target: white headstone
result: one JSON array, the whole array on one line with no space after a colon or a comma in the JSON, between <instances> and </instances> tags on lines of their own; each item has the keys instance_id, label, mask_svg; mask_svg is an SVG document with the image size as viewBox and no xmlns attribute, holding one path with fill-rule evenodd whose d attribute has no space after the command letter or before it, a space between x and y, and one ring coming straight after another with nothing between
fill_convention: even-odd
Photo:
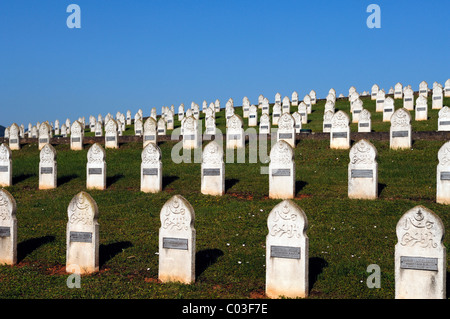
<instances>
[{"instance_id":1,"label":"white headstone","mask_svg":"<svg viewBox=\"0 0 450 319\"><path fill-rule=\"evenodd\" d=\"M383 122L389 122L392 115L395 111L394 99L390 96L386 98L385 101L383 108Z\"/></svg>"},{"instance_id":2,"label":"white headstone","mask_svg":"<svg viewBox=\"0 0 450 319\"><path fill-rule=\"evenodd\" d=\"M235 114L231 117L230 117L227 123L226 136L226 147L232 149L237 148L241 148L245 147L245 138L242 119L236 114Z\"/></svg>"},{"instance_id":3,"label":"white headstone","mask_svg":"<svg viewBox=\"0 0 450 319\"><path fill-rule=\"evenodd\" d=\"M418 121L424 121L428 119L428 103L427 98L422 95L418 95L420 96L416 99L415 114L415 120Z\"/></svg>"},{"instance_id":4,"label":"white headstone","mask_svg":"<svg viewBox=\"0 0 450 319\"><path fill-rule=\"evenodd\" d=\"M302 119L302 124L307 124L308 120L308 112L306 103L303 101L299 103L298 109L298 113L301 115Z\"/></svg>"},{"instance_id":5,"label":"white headstone","mask_svg":"<svg viewBox=\"0 0 450 319\"><path fill-rule=\"evenodd\" d=\"M183 120L184 114L184 104L181 104L178 108L178 119L179 121Z\"/></svg>"},{"instance_id":6,"label":"white headstone","mask_svg":"<svg viewBox=\"0 0 450 319\"><path fill-rule=\"evenodd\" d=\"M89 149L87 155L88 162L87 163L87 170L86 189L97 189L102 190L106 189L106 168L107 166L105 161L106 153L102 146L98 143L94 143Z\"/></svg>"},{"instance_id":7,"label":"white headstone","mask_svg":"<svg viewBox=\"0 0 450 319\"><path fill-rule=\"evenodd\" d=\"M252 104L249 108L248 117L248 126L250 127L254 127L258 125L258 107Z\"/></svg>"},{"instance_id":8,"label":"white headstone","mask_svg":"<svg viewBox=\"0 0 450 319\"><path fill-rule=\"evenodd\" d=\"M446 274L447 270L446 253L446 249L443 243L443 239L445 232L444 226L439 216L425 207L419 205L409 210L401 217L396 226L397 242L395 246L395 299L446 299Z\"/></svg>"},{"instance_id":9,"label":"white headstone","mask_svg":"<svg viewBox=\"0 0 450 319\"><path fill-rule=\"evenodd\" d=\"M331 132L332 122L331 122L334 115L334 112L330 110L326 110L324 113L323 120L323 132L325 133L329 133Z\"/></svg>"},{"instance_id":10,"label":"white headstone","mask_svg":"<svg viewBox=\"0 0 450 319\"><path fill-rule=\"evenodd\" d=\"M324 113L326 113L328 111L332 111L333 115L335 112L335 102L334 102L331 100L327 100L324 107Z\"/></svg>"},{"instance_id":11,"label":"white headstone","mask_svg":"<svg viewBox=\"0 0 450 319\"><path fill-rule=\"evenodd\" d=\"M315 91L313 90L311 90L309 94L309 95L311 99L311 105L315 105L317 102L317 96Z\"/></svg>"},{"instance_id":12,"label":"white headstone","mask_svg":"<svg viewBox=\"0 0 450 319\"><path fill-rule=\"evenodd\" d=\"M260 118L259 130L259 134L270 134L271 130L271 124L270 117L267 113L263 113Z\"/></svg>"},{"instance_id":13,"label":"white headstone","mask_svg":"<svg viewBox=\"0 0 450 319\"><path fill-rule=\"evenodd\" d=\"M294 106L298 106L299 96L297 92L295 90L292 94L291 99L291 105Z\"/></svg>"},{"instance_id":14,"label":"white headstone","mask_svg":"<svg viewBox=\"0 0 450 319\"><path fill-rule=\"evenodd\" d=\"M282 113L285 113L286 112L290 113L290 101L288 96L285 96L282 101Z\"/></svg>"},{"instance_id":15,"label":"white headstone","mask_svg":"<svg viewBox=\"0 0 450 319\"><path fill-rule=\"evenodd\" d=\"M20 149L20 145L19 126L15 123L13 123L9 128L9 148L12 150L18 150Z\"/></svg>"},{"instance_id":16,"label":"white headstone","mask_svg":"<svg viewBox=\"0 0 450 319\"><path fill-rule=\"evenodd\" d=\"M348 197L354 199L376 199L378 196L378 167L376 159L377 153L376 148L368 141L364 139L361 139L351 147L349 154L350 160L348 167Z\"/></svg>"},{"instance_id":17,"label":"white headstone","mask_svg":"<svg viewBox=\"0 0 450 319\"><path fill-rule=\"evenodd\" d=\"M105 148L115 148L115 149L119 148L118 137L118 125L116 121L112 118L111 118L106 122L105 127Z\"/></svg>"},{"instance_id":18,"label":"white headstone","mask_svg":"<svg viewBox=\"0 0 450 319\"><path fill-rule=\"evenodd\" d=\"M363 102L359 97L355 99L352 104L352 123L358 123L360 118L361 111L363 110Z\"/></svg>"},{"instance_id":19,"label":"white headstone","mask_svg":"<svg viewBox=\"0 0 450 319\"><path fill-rule=\"evenodd\" d=\"M383 90L379 90L376 97L376 112L383 112L385 99L385 91Z\"/></svg>"},{"instance_id":20,"label":"white headstone","mask_svg":"<svg viewBox=\"0 0 450 319\"><path fill-rule=\"evenodd\" d=\"M309 240L306 234L308 226L308 221L306 215L303 210L290 200L284 200L272 209L267 219L268 233L266 237L266 276L265 293L270 298L278 298L282 297L293 298L304 298L308 296L309 292Z\"/></svg>"},{"instance_id":21,"label":"white headstone","mask_svg":"<svg viewBox=\"0 0 450 319\"><path fill-rule=\"evenodd\" d=\"M250 101L249 101L248 97L244 97L243 99L242 106L243 114L243 118L248 118L249 111L250 105Z\"/></svg>"},{"instance_id":22,"label":"white headstone","mask_svg":"<svg viewBox=\"0 0 450 319\"><path fill-rule=\"evenodd\" d=\"M57 163L56 158L57 156L55 148L51 144L47 143L43 147L40 152L39 175L39 189L52 189L57 187Z\"/></svg>"},{"instance_id":23,"label":"white headstone","mask_svg":"<svg viewBox=\"0 0 450 319\"><path fill-rule=\"evenodd\" d=\"M404 90L403 95L403 107L406 109L411 111L414 110L414 92L412 88L410 87L408 87Z\"/></svg>"},{"instance_id":24,"label":"white headstone","mask_svg":"<svg viewBox=\"0 0 450 319\"><path fill-rule=\"evenodd\" d=\"M438 131L450 131L450 108L447 106L443 106L443 107L438 113Z\"/></svg>"},{"instance_id":25,"label":"white headstone","mask_svg":"<svg viewBox=\"0 0 450 319\"><path fill-rule=\"evenodd\" d=\"M444 96L443 95L443 91L442 87L438 86L437 85L434 89L433 87L432 100L432 109L441 109L443 106L443 100Z\"/></svg>"},{"instance_id":26,"label":"white headstone","mask_svg":"<svg viewBox=\"0 0 450 319\"><path fill-rule=\"evenodd\" d=\"M438 153L438 160L439 162L437 166L437 173L436 196L436 202L442 204L450 204L450 142L446 142L440 149Z\"/></svg>"},{"instance_id":27,"label":"white headstone","mask_svg":"<svg viewBox=\"0 0 450 319\"><path fill-rule=\"evenodd\" d=\"M330 148L335 149L346 149L350 148L350 128L349 123L350 121L348 115L344 111L340 110L333 115L331 122L330 141Z\"/></svg>"},{"instance_id":28,"label":"white headstone","mask_svg":"<svg viewBox=\"0 0 450 319\"><path fill-rule=\"evenodd\" d=\"M428 95L428 83L426 81L422 81L419 85L419 95L421 95L425 97L429 96Z\"/></svg>"},{"instance_id":29,"label":"white headstone","mask_svg":"<svg viewBox=\"0 0 450 319\"><path fill-rule=\"evenodd\" d=\"M371 116L370 112L366 109L363 109L360 114L359 118L358 127L358 132L371 132Z\"/></svg>"},{"instance_id":30,"label":"white headstone","mask_svg":"<svg viewBox=\"0 0 450 319\"><path fill-rule=\"evenodd\" d=\"M142 136L143 134L143 123L141 119L139 118L134 122L134 126L135 136Z\"/></svg>"},{"instance_id":31,"label":"white headstone","mask_svg":"<svg viewBox=\"0 0 450 319\"><path fill-rule=\"evenodd\" d=\"M411 117L409 111L403 108L398 108L394 113L391 118L390 135L390 149L407 149L411 148L412 142Z\"/></svg>"},{"instance_id":32,"label":"white headstone","mask_svg":"<svg viewBox=\"0 0 450 319\"><path fill-rule=\"evenodd\" d=\"M201 147L201 138L198 127L198 121L192 116L188 116L183 120L182 124L183 144L183 148L186 149L193 149Z\"/></svg>"},{"instance_id":33,"label":"white headstone","mask_svg":"<svg viewBox=\"0 0 450 319\"><path fill-rule=\"evenodd\" d=\"M152 117L148 117L145 122L144 125L143 148L144 147L149 143L153 143L157 144L157 122Z\"/></svg>"},{"instance_id":34,"label":"white headstone","mask_svg":"<svg viewBox=\"0 0 450 319\"><path fill-rule=\"evenodd\" d=\"M444 93L445 97L450 97L450 79L449 79L445 82Z\"/></svg>"},{"instance_id":35,"label":"white headstone","mask_svg":"<svg viewBox=\"0 0 450 319\"><path fill-rule=\"evenodd\" d=\"M275 101L274 99L275 104L280 104L281 106L282 101L281 94L277 92L275 95Z\"/></svg>"},{"instance_id":36,"label":"white headstone","mask_svg":"<svg viewBox=\"0 0 450 319\"><path fill-rule=\"evenodd\" d=\"M293 148L295 148L295 119L288 113L283 113L278 122L277 139L277 141L282 140L286 142Z\"/></svg>"},{"instance_id":37,"label":"white headstone","mask_svg":"<svg viewBox=\"0 0 450 319\"><path fill-rule=\"evenodd\" d=\"M402 99L403 95L403 87L402 83L398 82L394 87L394 99Z\"/></svg>"},{"instance_id":38,"label":"white headstone","mask_svg":"<svg viewBox=\"0 0 450 319\"><path fill-rule=\"evenodd\" d=\"M77 120L72 123L71 129L70 144L71 151L72 150L82 150L83 148L83 133L82 124L78 121Z\"/></svg>"},{"instance_id":39,"label":"white headstone","mask_svg":"<svg viewBox=\"0 0 450 319\"><path fill-rule=\"evenodd\" d=\"M299 114L296 110L292 115L295 121L295 133L300 133L302 128L302 121L300 113Z\"/></svg>"},{"instance_id":40,"label":"white headstone","mask_svg":"<svg viewBox=\"0 0 450 319\"><path fill-rule=\"evenodd\" d=\"M166 122L164 118L160 118L157 123L158 131L158 135L166 135Z\"/></svg>"},{"instance_id":41,"label":"white headstone","mask_svg":"<svg viewBox=\"0 0 450 319\"><path fill-rule=\"evenodd\" d=\"M39 129L39 135L38 146L39 150L41 150L45 144L50 143L50 125L46 122L44 122L40 124Z\"/></svg>"},{"instance_id":42,"label":"white headstone","mask_svg":"<svg viewBox=\"0 0 450 319\"><path fill-rule=\"evenodd\" d=\"M0 145L0 187L7 187L12 185L12 155L11 151L9 147L6 143L4 143Z\"/></svg>"},{"instance_id":43,"label":"white headstone","mask_svg":"<svg viewBox=\"0 0 450 319\"><path fill-rule=\"evenodd\" d=\"M81 191L70 201L67 212L68 214L68 219L66 235L66 272L70 273L87 274L99 271L99 237L98 208L96 202L88 193Z\"/></svg>"},{"instance_id":44,"label":"white headstone","mask_svg":"<svg viewBox=\"0 0 450 319\"><path fill-rule=\"evenodd\" d=\"M190 284L195 282L195 264L196 242L196 232L194 226L195 216L194 209L186 199L179 195L175 195L165 203L161 210L160 214L161 226L159 230L159 266L158 277L161 282L178 282Z\"/></svg>"},{"instance_id":45,"label":"white headstone","mask_svg":"<svg viewBox=\"0 0 450 319\"><path fill-rule=\"evenodd\" d=\"M141 154L141 176L140 191L148 193L156 193L162 191L162 171L161 150L157 145L153 143L148 143L144 148Z\"/></svg>"},{"instance_id":46,"label":"white headstone","mask_svg":"<svg viewBox=\"0 0 450 319\"><path fill-rule=\"evenodd\" d=\"M272 148L270 152L269 177L269 198L280 199L290 199L295 197L295 173L294 150L288 143L280 139Z\"/></svg>"},{"instance_id":47,"label":"white headstone","mask_svg":"<svg viewBox=\"0 0 450 319\"><path fill-rule=\"evenodd\" d=\"M269 101L267 98L263 98L263 100L261 106L262 114L267 114L268 116L270 112L269 107L270 106Z\"/></svg>"},{"instance_id":48,"label":"white headstone","mask_svg":"<svg viewBox=\"0 0 450 319\"><path fill-rule=\"evenodd\" d=\"M303 100L303 101L306 105L307 110L307 114L311 114L312 113L312 109L311 98L309 95L305 95L304 99Z\"/></svg>"},{"instance_id":49,"label":"white headstone","mask_svg":"<svg viewBox=\"0 0 450 319\"><path fill-rule=\"evenodd\" d=\"M17 230L16 207L17 207L16 202L12 195L5 189L0 189L0 236L0 264L14 265L17 261Z\"/></svg>"},{"instance_id":50,"label":"white headstone","mask_svg":"<svg viewBox=\"0 0 450 319\"><path fill-rule=\"evenodd\" d=\"M215 117L213 116L209 116L211 117L207 117L205 121L205 130L206 128L205 134L208 135L214 135L216 134L216 130Z\"/></svg>"},{"instance_id":51,"label":"white headstone","mask_svg":"<svg viewBox=\"0 0 450 319\"><path fill-rule=\"evenodd\" d=\"M280 104L276 103L275 103L272 110L272 125L278 125L278 121L282 113L282 108Z\"/></svg>"},{"instance_id":52,"label":"white headstone","mask_svg":"<svg viewBox=\"0 0 450 319\"><path fill-rule=\"evenodd\" d=\"M201 176L201 193L209 195L223 195L225 192L225 165L223 159L223 151L221 146L215 141L211 141L204 147L202 155Z\"/></svg>"}]
</instances>

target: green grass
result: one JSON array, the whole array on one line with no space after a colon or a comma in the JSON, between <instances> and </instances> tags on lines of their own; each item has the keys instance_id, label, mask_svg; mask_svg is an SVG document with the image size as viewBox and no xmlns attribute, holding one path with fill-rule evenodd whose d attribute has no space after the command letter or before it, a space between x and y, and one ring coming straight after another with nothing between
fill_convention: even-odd
<instances>
[{"instance_id":1,"label":"green grass","mask_svg":"<svg viewBox=\"0 0 450 319\"><path fill-rule=\"evenodd\" d=\"M20 151L13 151L13 186L7 188L17 201L18 239L18 265L0 267L1 298L264 298L265 274L265 238L267 234L267 217L271 209L281 200L268 199L268 176L260 174L260 167L268 164L226 163L226 195L219 197L200 194L200 163L173 163L170 156L175 141L166 141L159 144L163 154L164 191L157 194L140 193L139 176L142 142L121 144L118 150L106 149L107 173L107 189L103 191L87 191L97 203L99 210L100 238L100 273L82 276L80 289L69 289L65 283L69 275L64 272L66 241L67 205L78 192L85 190L87 153L88 144L83 151L71 151L68 145L55 145L58 155L58 188L53 190L38 190L38 176L39 152L36 144L24 145ZM396 151L390 150L388 141L372 141L378 152L380 193L377 201L351 200L347 198L347 180L348 150L330 150L328 140L300 140L295 149L297 190L295 201L305 212L309 222L310 298L394 298L394 247L397 241L395 230L398 219L409 209L420 204L426 206L440 216L446 228L449 227L448 207L435 203L435 173L437 162L437 153L444 141L415 141L411 150ZM158 230L160 226L159 212L165 202L176 193L184 196L192 205L195 211L195 225L197 236L197 281L191 285L158 282ZM366 285L368 274L366 269L372 263L381 267L381 289L369 289ZM315 131L320 131L323 112L323 102L319 102L307 125ZM430 108L430 124L414 123L417 129L433 131L437 112ZM378 114L372 112L373 130L388 130L388 123L377 123ZM224 110L217 117L218 127L224 130ZM349 104L338 100L335 107L345 109ZM133 135L132 125L123 134ZM365 106L374 108L370 101L364 100ZM450 242L445 238L446 247Z\"/></svg>"}]
</instances>

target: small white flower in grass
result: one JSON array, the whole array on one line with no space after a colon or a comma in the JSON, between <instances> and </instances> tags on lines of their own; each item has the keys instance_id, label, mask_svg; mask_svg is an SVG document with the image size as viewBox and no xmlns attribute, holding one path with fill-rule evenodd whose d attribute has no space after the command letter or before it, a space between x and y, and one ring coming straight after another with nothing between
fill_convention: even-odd
<instances>
[{"instance_id":1,"label":"small white flower in grass","mask_svg":"<svg viewBox=\"0 0 450 319\"><path fill-rule=\"evenodd\" d=\"M230 246L230 243L226 243L227 246Z\"/></svg>"},{"instance_id":2,"label":"small white flower in grass","mask_svg":"<svg viewBox=\"0 0 450 319\"><path fill-rule=\"evenodd\" d=\"M260 212L263 212L263 209L260 209Z\"/></svg>"},{"instance_id":3,"label":"small white flower in grass","mask_svg":"<svg viewBox=\"0 0 450 319\"><path fill-rule=\"evenodd\" d=\"M238 260L238 264L241 264L243 262L239 261Z\"/></svg>"},{"instance_id":4,"label":"small white flower in grass","mask_svg":"<svg viewBox=\"0 0 450 319\"><path fill-rule=\"evenodd\" d=\"M245 247L245 244L242 244L243 247Z\"/></svg>"}]
</instances>

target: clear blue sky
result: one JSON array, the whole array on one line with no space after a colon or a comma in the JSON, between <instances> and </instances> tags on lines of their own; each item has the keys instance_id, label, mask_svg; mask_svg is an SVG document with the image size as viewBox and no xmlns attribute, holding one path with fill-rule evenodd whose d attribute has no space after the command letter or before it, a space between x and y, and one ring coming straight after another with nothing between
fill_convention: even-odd
<instances>
[{"instance_id":1,"label":"clear blue sky","mask_svg":"<svg viewBox=\"0 0 450 319\"><path fill-rule=\"evenodd\" d=\"M348 94L348 88L353 85L360 91L369 90L375 82L387 90L399 81L416 89L421 81L444 83L450 76L450 0L427 1L405 0L374 1L357 0L325 1L203 0L199 1L139 0L1 0L0 5L0 125L21 124L70 119L92 115L131 111L133 116L140 107L148 117L151 108L174 104L176 109L182 102L188 107L193 100L201 106L203 99L209 103L218 98L224 106L230 96L240 106L245 95L256 105L258 95L263 94L272 102L276 93L289 96L295 89L302 99L313 88L322 99L332 86L339 93ZM381 29L369 29L365 23L369 15L365 9L373 2L381 7ZM81 29L69 29L66 24L68 5L74 3L81 7Z\"/></svg>"}]
</instances>

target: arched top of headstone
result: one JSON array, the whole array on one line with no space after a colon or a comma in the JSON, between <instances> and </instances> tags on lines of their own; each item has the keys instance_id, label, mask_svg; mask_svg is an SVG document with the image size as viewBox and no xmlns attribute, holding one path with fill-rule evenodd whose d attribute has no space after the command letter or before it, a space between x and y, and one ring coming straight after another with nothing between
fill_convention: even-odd
<instances>
[{"instance_id":1,"label":"arched top of headstone","mask_svg":"<svg viewBox=\"0 0 450 319\"><path fill-rule=\"evenodd\" d=\"M384 108L393 108L394 106L394 99L391 97L389 96L385 99L384 104Z\"/></svg>"},{"instance_id":2,"label":"arched top of headstone","mask_svg":"<svg viewBox=\"0 0 450 319\"><path fill-rule=\"evenodd\" d=\"M278 128L281 130L289 130L294 128L295 124L295 120L290 113L286 112L282 114L278 121Z\"/></svg>"},{"instance_id":3,"label":"arched top of headstone","mask_svg":"<svg viewBox=\"0 0 450 319\"><path fill-rule=\"evenodd\" d=\"M8 221L12 219L15 219L16 213L16 206L17 208L16 202L14 198L7 190L2 188L1 190L0 188L0 222L3 221Z\"/></svg>"},{"instance_id":4,"label":"arched top of headstone","mask_svg":"<svg viewBox=\"0 0 450 319\"><path fill-rule=\"evenodd\" d=\"M156 132L157 128L157 124L156 120L151 117L148 117L145 122L144 125L144 131L147 133L152 133Z\"/></svg>"},{"instance_id":5,"label":"arched top of headstone","mask_svg":"<svg viewBox=\"0 0 450 319\"><path fill-rule=\"evenodd\" d=\"M40 161L41 163L54 164L52 163L56 160L57 154L55 149L51 144L47 143L42 147L42 148L40 152Z\"/></svg>"},{"instance_id":6,"label":"arched top of headstone","mask_svg":"<svg viewBox=\"0 0 450 319\"><path fill-rule=\"evenodd\" d=\"M363 121L369 121L371 119L371 115L370 111L366 109L362 109L362 110L359 116L359 120L360 122Z\"/></svg>"},{"instance_id":7,"label":"arched top of headstone","mask_svg":"<svg viewBox=\"0 0 450 319\"><path fill-rule=\"evenodd\" d=\"M363 164L372 164L376 163L377 151L374 145L365 139L361 139L352 146L349 153L350 160L350 164L356 164L354 165Z\"/></svg>"},{"instance_id":8,"label":"arched top of headstone","mask_svg":"<svg viewBox=\"0 0 450 319\"><path fill-rule=\"evenodd\" d=\"M298 112L296 111L292 113L292 117L294 118L295 122L296 123L300 123L301 121L301 114Z\"/></svg>"},{"instance_id":9,"label":"arched top of headstone","mask_svg":"<svg viewBox=\"0 0 450 319\"><path fill-rule=\"evenodd\" d=\"M347 128L349 125L350 120L348 116L344 111L340 110L336 112L332 118L332 128Z\"/></svg>"},{"instance_id":10,"label":"arched top of headstone","mask_svg":"<svg viewBox=\"0 0 450 319\"><path fill-rule=\"evenodd\" d=\"M440 217L430 210L422 205L419 205L407 211L399 220L396 227L396 232L399 245L403 247L413 247L417 249L441 249L443 246L443 239L445 231L444 226Z\"/></svg>"},{"instance_id":11,"label":"arched top of headstone","mask_svg":"<svg viewBox=\"0 0 450 319\"><path fill-rule=\"evenodd\" d=\"M311 90L309 94L310 97L316 97L316 91L315 90Z\"/></svg>"},{"instance_id":12,"label":"arched top of headstone","mask_svg":"<svg viewBox=\"0 0 450 319\"><path fill-rule=\"evenodd\" d=\"M0 146L0 163L9 163L11 159L12 153L8 145L4 143L3 142Z\"/></svg>"},{"instance_id":13,"label":"arched top of headstone","mask_svg":"<svg viewBox=\"0 0 450 319\"><path fill-rule=\"evenodd\" d=\"M182 126L184 130L184 132L195 131L196 127L197 120L192 116L188 116L183 119L183 121Z\"/></svg>"},{"instance_id":14,"label":"arched top of headstone","mask_svg":"<svg viewBox=\"0 0 450 319\"><path fill-rule=\"evenodd\" d=\"M268 231L269 231L268 236L270 237L298 239L302 237L306 237L306 231L308 227L308 221L306 215L302 209L292 201L288 199L281 202L274 207L269 214L267 221Z\"/></svg>"},{"instance_id":15,"label":"arched top of headstone","mask_svg":"<svg viewBox=\"0 0 450 319\"><path fill-rule=\"evenodd\" d=\"M377 95L377 99L382 98L386 97L385 96L385 92L384 89L380 89L382 90L378 90Z\"/></svg>"},{"instance_id":16,"label":"arched top of headstone","mask_svg":"<svg viewBox=\"0 0 450 319\"><path fill-rule=\"evenodd\" d=\"M282 101L283 106L284 105L288 105L290 104L290 100L288 96L285 96Z\"/></svg>"},{"instance_id":17,"label":"arched top of headstone","mask_svg":"<svg viewBox=\"0 0 450 319\"><path fill-rule=\"evenodd\" d=\"M249 108L249 112L252 113L256 113L258 111L258 107L252 104Z\"/></svg>"},{"instance_id":18,"label":"arched top of headstone","mask_svg":"<svg viewBox=\"0 0 450 319\"><path fill-rule=\"evenodd\" d=\"M298 99L298 93L295 91L293 91L292 96L293 101L294 99Z\"/></svg>"},{"instance_id":19,"label":"arched top of headstone","mask_svg":"<svg viewBox=\"0 0 450 319\"><path fill-rule=\"evenodd\" d=\"M398 82L397 82L394 87L395 87L396 90L401 90L403 87L402 83Z\"/></svg>"},{"instance_id":20,"label":"arched top of headstone","mask_svg":"<svg viewBox=\"0 0 450 319\"><path fill-rule=\"evenodd\" d=\"M304 111L306 111L307 107L306 103L303 101L301 101L298 106L298 110L299 112Z\"/></svg>"},{"instance_id":21,"label":"arched top of headstone","mask_svg":"<svg viewBox=\"0 0 450 319\"><path fill-rule=\"evenodd\" d=\"M287 142L283 140L279 140L272 148L270 152L270 162L274 164L289 164L293 162L294 158L294 152L292 147Z\"/></svg>"},{"instance_id":22,"label":"arched top of headstone","mask_svg":"<svg viewBox=\"0 0 450 319\"><path fill-rule=\"evenodd\" d=\"M39 129L39 136L41 137L48 136L50 132L51 129L49 124L46 122L44 122L40 124Z\"/></svg>"},{"instance_id":23,"label":"arched top of headstone","mask_svg":"<svg viewBox=\"0 0 450 319\"><path fill-rule=\"evenodd\" d=\"M335 113L331 110L326 110L328 111L325 111L323 119L325 121L331 121L331 120L333 117Z\"/></svg>"},{"instance_id":24,"label":"arched top of headstone","mask_svg":"<svg viewBox=\"0 0 450 319\"><path fill-rule=\"evenodd\" d=\"M73 122L71 126L71 134L74 135L80 135L82 132L82 127L81 123L77 120Z\"/></svg>"},{"instance_id":25,"label":"arched top of headstone","mask_svg":"<svg viewBox=\"0 0 450 319\"><path fill-rule=\"evenodd\" d=\"M98 143L94 143L89 149L87 155L88 163L99 164L103 163L105 161L106 153L103 147Z\"/></svg>"},{"instance_id":26,"label":"arched top of headstone","mask_svg":"<svg viewBox=\"0 0 450 319\"><path fill-rule=\"evenodd\" d=\"M241 117L237 114L234 114L228 119L227 124L227 128L231 130L235 130L240 129L243 127L243 122Z\"/></svg>"},{"instance_id":27,"label":"arched top of headstone","mask_svg":"<svg viewBox=\"0 0 450 319\"><path fill-rule=\"evenodd\" d=\"M279 103L275 103L273 107L272 113L274 114L275 113L281 113L281 109L282 109L281 105Z\"/></svg>"},{"instance_id":28,"label":"arched top of headstone","mask_svg":"<svg viewBox=\"0 0 450 319\"><path fill-rule=\"evenodd\" d=\"M403 108L398 108L392 115L390 120L391 122L391 126L394 127L410 127L411 117L410 113L407 109Z\"/></svg>"},{"instance_id":29,"label":"arched top of headstone","mask_svg":"<svg viewBox=\"0 0 450 319\"><path fill-rule=\"evenodd\" d=\"M166 230L178 232L189 232L193 227L194 222L195 218L195 213L193 208L189 202L185 198L180 195L175 195L166 202L163 206L160 213L161 227Z\"/></svg>"},{"instance_id":30,"label":"arched top of headstone","mask_svg":"<svg viewBox=\"0 0 450 319\"><path fill-rule=\"evenodd\" d=\"M270 123L270 117L267 113L263 113L260 118L260 124L263 123Z\"/></svg>"},{"instance_id":31,"label":"arched top of headstone","mask_svg":"<svg viewBox=\"0 0 450 319\"><path fill-rule=\"evenodd\" d=\"M420 96L416 99L416 105L423 106L427 105L427 98L422 95L418 95Z\"/></svg>"},{"instance_id":32,"label":"arched top of headstone","mask_svg":"<svg viewBox=\"0 0 450 319\"><path fill-rule=\"evenodd\" d=\"M118 129L118 125L116 121L112 118L110 118L107 122L105 126L105 133L115 134L116 133Z\"/></svg>"},{"instance_id":33,"label":"arched top of headstone","mask_svg":"<svg viewBox=\"0 0 450 319\"><path fill-rule=\"evenodd\" d=\"M307 104L309 104L311 101L311 96L308 94L306 94L303 99L303 101Z\"/></svg>"},{"instance_id":34,"label":"arched top of headstone","mask_svg":"<svg viewBox=\"0 0 450 319\"><path fill-rule=\"evenodd\" d=\"M441 147L438 152L438 155L439 165L444 166L450 166L450 141L449 141L444 144Z\"/></svg>"},{"instance_id":35,"label":"arched top of headstone","mask_svg":"<svg viewBox=\"0 0 450 319\"><path fill-rule=\"evenodd\" d=\"M379 86L377 84L373 84L372 88L370 89L373 91L379 90Z\"/></svg>"},{"instance_id":36,"label":"arched top of headstone","mask_svg":"<svg viewBox=\"0 0 450 319\"><path fill-rule=\"evenodd\" d=\"M414 94L414 90L409 86L405 88L403 92L405 96L406 95L412 95Z\"/></svg>"},{"instance_id":37,"label":"arched top of headstone","mask_svg":"<svg viewBox=\"0 0 450 319\"><path fill-rule=\"evenodd\" d=\"M420 81L419 88L423 89L427 89L428 87L428 83L426 81L422 81L421 83Z\"/></svg>"},{"instance_id":38,"label":"arched top of headstone","mask_svg":"<svg viewBox=\"0 0 450 319\"><path fill-rule=\"evenodd\" d=\"M223 163L223 152L222 148L217 142L213 141L210 141L204 148L202 155L202 162L205 164L219 164Z\"/></svg>"},{"instance_id":39,"label":"arched top of headstone","mask_svg":"<svg viewBox=\"0 0 450 319\"><path fill-rule=\"evenodd\" d=\"M443 91L443 88L442 87L438 85L439 86L435 86L433 89L433 94L436 95L442 95Z\"/></svg>"},{"instance_id":40,"label":"arched top of headstone","mask_svg":"<svg viewBox=\"0 0 450 319\"><path fill-rule=\"evenodd\" d=\"M166 123L165 119L161 117L157 122L158 127L162 127L166 125Z\"/></svg>"},{"instance_id":41,"label":"arched top of headstone","mask_svg":"<svg viewBox=\"0 0 450 319\"><path fill-rule=\"evenodd\" d=\"M443 106L441 110L439 110L438 115L439 119L450 119L450 108L447 106Z\"/></svg>"},{"instance_id":42,"label":"arched top of headstone","mask_svg":"<svg viewBox=\"0 0 450 319\"><path fill-rule=\"evenodd\" d=\"M356 109L358 110L363 108L363 102L359 97L357 98L353 101L353 107L354 111Z\"/></svg>"},{"instance_id":43,"label":"arched top of headstone","mask_svg":"<svg viewBox=\"0 0 450 319\"><path fill-rule=\"evenodd\" d=\"M9 127L10 137L13 136L15 137L16 136L19 134L19 126L15 123L14 123Z\"/></svg>"},{"instance_id":44,"label":"arched top of headstone","mask_svg":"<svg viewBox=\"0 0 450 319\"><path fill-rule=\"evenodd\" d=\"M162 155L160 148L155 144L153 143L148 143L144 148L141 154L142 163L145 164L157 164L161 161Z\"/></svg>"},{"instance_id":45,"label":"arched top of headstone","mask_svg":"<svg viewBox=\"0 0 450 319\"><path fill-rule=\"evenodd\" d=\"M83 191L75 195L69 204L68 209L68 222L72 225L78 225L83 226L88 225L96 225L98 218L98 207L96 201L87 193Z\"/></svg>"}]
</instances>

